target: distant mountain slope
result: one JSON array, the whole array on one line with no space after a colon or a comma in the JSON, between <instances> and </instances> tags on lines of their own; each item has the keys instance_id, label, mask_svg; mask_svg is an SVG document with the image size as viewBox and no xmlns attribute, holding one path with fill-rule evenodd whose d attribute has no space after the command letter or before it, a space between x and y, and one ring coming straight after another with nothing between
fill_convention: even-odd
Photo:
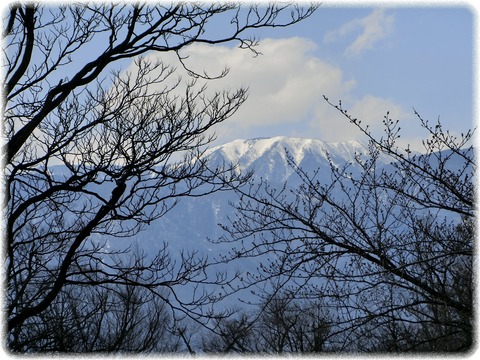
<instances>
[{"instance_id":1,"label":"distant mountain slope","mask_svg":"<svg viewBox=\"0 0 480 360\"><path fill-rule=\"evenodd\" d=\"M343 143L330 143L315 139L279 137L236 140L226 144L209 149L204 155L211 166L234 164L238 165L237 171L242 172L254 171L253 181L266 180L273 186L279 186L287 182L289 187L296 188L301 181L287 162L287 152L306 173L312 173L318 169L317 180L322 181L331 181L330 174L330 168L327 153L333 163L339 166L349 162L353 162L356 154L368 154L367 145L356 141L351 141ZM233 214L234 208L228 203L235 202L237 195L233 192L217 192L204 197L192 198L183 198L176 206L160 219L153 222L132 238L109 238L108 242L112 248L123 248L131 244L133 238L137 241L152 254L166 242L171 250L175 252L185 249L198 249L207 253L226 250L220 246L211 244L206 238L216 238L222 235L222 231L218 224L227 222L227 218ZM56 166L51 168L51 172L60 178L70 172L63 166ZM111 189L105 183L100 191L107 198ZM356 170L354 165L351 170Z\"/></svg>"},{"instance_id":2,"label":"distant mountain slope","mask_svg":"<svg viewBox=\"0 0 480 360\"><path fill-rule=\"evenodd\" d=\"M356 153L367 154L368 150L366 145L355 141L344 143L328 143L320 140L283 137L238 140L209 149L205 155L212 167L223 164L238 164L237 171L242 172L254 171L253 181L268 180L272 186L279 186L287 182L289 187L295 188L301 182L287 161L286 152L308 173L321 169L316 179L330 181L330 167L327 157L327 152L333 163L340 166L348 162L353 162ZM216 250L221 251L220 246L209 243L206 238L218 238L222 233L218 223L227 223L227 217L233 215L233 207L228 203L235 202L237 194L226 191L212 194L198 198L185 198L174 208L162 218L148 226L145 230L136 236L148 248L158 248L158 242L165 241L173 248L177 249L198 247L209 252Z\"/></svg>"},{"instance_id":3,"label":"distant mountain slope","mask_svg":"<svg viewBox=\"0 0 480 360\"><path fill-rule=\"evenodd\" d=\"M347 163L353 164L349 170L354 173L360 168L355 163L355 155L362 154L368 157L368 145L355 141L340 143L330 143L314 139L279 137L244 140L238 140L209 149L204 155L212 168L224 164L236 164L239 172L253 172L252 182L258 182L262 179L268 181L271 187L279 187L287 183L287 187L294 189L302 182L287 161L287 153L308 174L316 173L316 180L326 184L332 181L329 159L337 166L342 166ZM129 238L91 234L94 241L100 239L107 242L107 249L113 250L124 249L136 242L148 256L155 256L166 243L173 261L179 258L181 252L195 251L212 259L229 252L232 246L228 243L213 244L209 239L219 239L224 233L219 224L229 224L229 218L235 217L235 209L231 204L238 202L237 194L232 191L221 191L206 196L182 198L178 204L161 218L152 222L136 235ZM234 265L228 263L229 271L234 266L240 270L253 271L271 254L266 254L265 257L245 258L238 259ZM52 175L60 180L71 176L70 171L63 165L50 168ZM99 195L105 198L109 197L113 184L104 183L100 186ZM378 160L380 167L384 166L388 168L392 159L382 155ZM187 299L192 288L183 285L181 291ZM79 204L86 199L78 198ZM77 219L65 219L73 222Z\"/></svg>"},{"instance_id":4,"label":"distant mountain slope","mask_svg":"<svg viewBox=\"0 0 480 360\"><path fill-rule=\"evenodd\" d=\"M315 180L328 184L332 180L328 156L336 166L352 163L349 171L353 173L361 169L355 163L355 154L361 154L368 156L368 145L355 141L340 143L330 143L314 139L282 137L237 140L210 149L204 154L211 167L223 164L238 164L237 170L241 172L253 171L254 175L252 179L254 183L263 180L268 181L271 187L282 186L287 182L287 187L294 189L299 186L301 180L288 163L286 153L289 153L296 163L309 175L317 171ZM237 194L232 191L223 191L200 197L183 197L178 204L161 218L148 225L140 232L131 238L106 237L111 249L126 248L135 241L150 254L154 255L166 243L172 256L183 251L198 250L200 253L215 257L230 250L230 243L214 244L208 239L217 239L224 234L219 224L229 224L228 218L232 218L236 214L233 205L238 201ZM380 167L390 168L392 159L382 155L378 160ZM245 267L255 266L254 260L245 260ZM61 176L63 167L56 167L51 170ZM106 198L111 190L106 186L103 190Z\"/></svg>"}]
</instances>

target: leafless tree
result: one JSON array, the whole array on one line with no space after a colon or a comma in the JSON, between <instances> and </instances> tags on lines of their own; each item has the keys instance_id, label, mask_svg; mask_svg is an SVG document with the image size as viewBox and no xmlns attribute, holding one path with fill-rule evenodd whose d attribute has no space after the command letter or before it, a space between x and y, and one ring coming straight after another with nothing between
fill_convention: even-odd
<instances>
[{"instance_id":1,"label":"leafless tree","mask_svg":"<svg viewBox=\"0 0 480 360\"><path fill-rule=\"evenodd\" d=\"M329 316L323 307L318 301L306 300L298 300L287 294L275 292L269 296L249 315L244 311L240 311L236 317L229 319L223 318L218 320L214 335L210 333L204 338L203 350L208 352L223 353L231 352L245 354L272 354L295 353L312 353L325 351L324 342L328 339L329 329Z\"/></svg>"},{"instance_id":2,"label":"leafless tree","mask_svg":"<svg viewBox=\"0 0 480 360\"><path fill-rule=\"evenodd\" d=\"M470 130L457 138L438 123L432 125L417 114L421 126L430 134L424 141L424 153L415 153L410 148L402 149L397 145L400 134L399 122L384 116L385 136L377 138L340 105L333 105L370 140L367 153L356 155L355 161L342 166L330 161L330 169L319 169L311 173L300 167L289 157L290 165L301 180L301 187L277 189L266 182L252 184L248 190L239 190L242 199L236 206L238 213L225 228L228 234L222 241L240 242L243 246L230 256L230 261L249 256L269 256L270 262L262 265L257 273L250 276L250 284L273 281L284 286L295 286L295 296L320 299L335 313L329 341L337 351L467 351L472 345L472 296L474 217L474 174L476 167ZM328 171L332 174L329 182L321 182L318 177Z\"/></svg>"},{"instance_id":3,"label":"leafless tree","mask_svg":"<svg viewBox=\"0 0 480 360\"><path fill-rule=\"evenodd\" d=\"M319 302L308 300L297 300L291 295L279 293L274 293L274 295L267 298L264 303L259 312L260 318L257 333L261 343L263 352L279 354L286 353L314 353L324 351L324 343L328 337L329 329L329 323L328 316Z\"/></svg>"},{"instance_id":4,"label":"leafless tree","mask_svg":"<svg viewBox=\"0 0 480 360\"><path fill-rule=\"evenodd\" d=\"M208 353L239 353L243 354L254 353L258 353L259 345L255 330L256 323L254 318L247 315L243 310L233 318L223 318L216 320L215 328L214 332L207 332L207 334L203 336L202 345L202 350Z\"/></svg>"},{"instance_id":5,"label":"leafless tree","mask_svg":"<svg viewBox=\"0 0 480 360\"><path fill-rule=\"evenodd\" d=\"M3 154L4 158L6 218L5 248L7 328L9 346L16 351L38 350L38 344L32 344L32 327L41 323L60 306L77 306L66 300L81 289L92 287L106 289L141 287L156 295L173 309L203 317L202 305L213 301L207 294L197 289L188 303L175 296L175 285L190 283L198 287L202 282L227 283L228 278L206 279L207 260L186 250L173 261L166 244L155 257L115 247L116 239L136 234L152 221L161 217L184 196L198 196L226 189L243 180L228 168L210 169L202 159L202 147L213 139L207 133L214 126L230 117L246 99L246 89L207 94L206 87L196 83L195 79L210 80L215 76L190 72L193 80L184 82L174 77L175 69L168 64L150 62L143 56L151 52L177 54L180 66L186 66L180 51L192 43L216 44L234 41L255 53L256 40L249 31L264 27L286 26L301 21L317 8L283 4L264 6L216 3L108 4L86 3L52 7L36 3L13 3L4 18L4 131L6 138ZM133 59L136 65L136 71L122 74L121 69ZM220 24L223 30L221 34L210 29ZM100 309L103 305L100 301L91 305ZM177 154L183 155L176 162L171 159ZM126 261L125 254L132 254L133 260ZM218 77L224 77L228 71L224 69ZM98 290L85 290L93 295Z\"/></svg>"},{"instance_id":6,"label":"leafless tree","mask_svg":"<svg viewBox=\"0 0 480 360\"><path fill-rule=\"evenodd\" d=\"M85 286L69 287L61 291L52 304L36 318L27 319L23 326L24 330L15 339L14 348L22 348L37 352L120 352L124 353L137 352L167 352L178 351L180 347L177 337L172 335L173 320L165 301L146 289L131 285L121 286L114 284L106 284L102 286Z\"/></svg>"}]
</instances>

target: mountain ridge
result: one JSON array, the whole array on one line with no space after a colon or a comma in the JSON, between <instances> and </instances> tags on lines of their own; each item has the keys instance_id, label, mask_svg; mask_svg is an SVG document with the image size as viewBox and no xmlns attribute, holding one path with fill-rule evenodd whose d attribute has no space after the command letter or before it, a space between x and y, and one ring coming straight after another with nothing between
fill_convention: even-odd
<instances>
[{"instance_id":1,"label":"mountain ridge","mask_svg":"<svg viewBox=\"0 0 480 360\"><path fill-rule=\"evenodd\" d=\"M254 176L278 182L288 181L293 171L287 160L287 152L297 165L309 168L313 166L319 167L328 166L330 161L340 166L347 162L354 162L356 154L367 155L368 147L365 143L355 140L344 142L327 142L319 139L279 136L265 138L237 139L222 145L216 146L207 150L204 155L212 164L230 163L236 165L239 172L254 171Z\"/></svg>"}]
</instances>

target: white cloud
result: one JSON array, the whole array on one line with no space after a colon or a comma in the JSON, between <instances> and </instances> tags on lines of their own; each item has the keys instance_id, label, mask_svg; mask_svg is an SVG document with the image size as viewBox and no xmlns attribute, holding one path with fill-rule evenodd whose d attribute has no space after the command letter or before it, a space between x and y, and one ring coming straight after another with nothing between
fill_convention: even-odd
<instances>
[{"instance_id":1,"label":"white cloud","mask_svg":"<svg viewBox=\"0 0 480 360\"><path fill-rule=\"evenodd\" d=\"M235 48L202 44L192 45L187 49L189 57L185 62L190 69L200 72L205 71L211 75L218 75L223 68L227 67L231 70L224 79L208 81L209 90L232 89L244 86L249 88L249 98L234 116L218 126L215 130L218 135L218 144L240 138L283 135L309 137L332 141L342 141L358 138L360 133L334 109L323 100L324 94L334 101L341 99L348 103L356 118L364 118L364 122L381 125L381 120L386 110L398 112L400 117L401 108L392 101L369 95L358 99L353 96L352 91L357 85L355 79L345 79L342 69L329 63L314 55L315 45L311 40L294 37L283 39L263 39L258 49L263 54L254 58L251 52ZM161 58L164 62L178 65L178 61L175 57L162 54ZM188 75L179 67L178 72L187 81Z\"/></svg>"},{"instance_id":2,"label":"white cloud","mask_svg":"<svg viewBox=\"0 0 480 360\"><path fill-rule=\"evenodd\" d=\"M300 123L313 112L319 103L325 103L321 95L339 96L349 91L356 83L352 80L344 80L342 70L310 54L317 47L312 41L296 37L284 39L264 39L257 49L263 54L255 58L251 52L236 48L198 44L190 46L182 55L189 55L185 62L190 69L200 73L204 71L213 76L218 75L226 66L231 70L225 78L206 82L210 90L233 89L243 86L249 89L247 101L231 119L216 128L219 137L229 140L235 138L256 136L255 129L272 126L272 135L278 135L279 127L292 126L304 127L303 134L307 135L305 126ZM179 66L175 57L162 54L160 59L166 63L176 64L178 72L185 81L189 77Z\"/></svg>"},{"instance_id":3,"label":"white cloud","mask_svg":"<svg viewBox=\"0 0 480 360\"><path fill-rule=\"evenodd\" d=\"M324 42L335 42L352 33L356 33L355 39L345 50L345 54L349 56L357 56L364 52L365 50L372 49L378 41L388 36L391 32L393 27L394 19L393 15L386 15L384 9L375 9L372 13L365 17L355 19L343 25L336 30L327 33L324 38Z\"/></svg>"}]
</instances>

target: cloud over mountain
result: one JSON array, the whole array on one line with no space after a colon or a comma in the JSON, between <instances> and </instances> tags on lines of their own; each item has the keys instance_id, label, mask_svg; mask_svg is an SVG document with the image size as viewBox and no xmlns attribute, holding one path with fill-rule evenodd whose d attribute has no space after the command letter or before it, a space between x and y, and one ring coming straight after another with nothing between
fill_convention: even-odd
<instances>
[{"instance_id":1,"label":"cloud over mountain","mask_svg":"<svg viewBox=\"0 0 480 360\"><path fill-rule=\"evenodd\" d=\"M197 80L198 86L206 84L210 93L225 90L233 90L243 87L248 88L248 99L232 117L214 129L218 136L218 145L239 138L252 138L258 136L275 136L280 135L323 138L327 141L348 141L359 137L359 132L322 98L324 94L333 101L341 100L350 108L364 109L370 107L374 98L376 104L382 106L375 109L375 113L361 111L362 123L369 124L371 129L380 128L382 116L378 116L379 110L383 115L388 109L398 117L402 117L407 113L394 101L374 94L361 96L354 95L353 91L358 85L355 78L348 78L340 66L320 57L317 45L309 39L297 37L274 39L262 39L257 49L261 54L255 57L250 51L244 49L198 44L188 47L181 55L186 57L183 61L187 68L201 74L205 73L213 77L220 75L222 69L229 69L228 75L224 78L211 81ZM154 55L149 59L178 67L177 75L169 79L174 84L179 73L182 82L193 80L182 67L175 55L167 53L158 58ZM181 94L181 86L177 89ZM129 71L134 71L133 65Z\"/></svg>"}]
</instances>

